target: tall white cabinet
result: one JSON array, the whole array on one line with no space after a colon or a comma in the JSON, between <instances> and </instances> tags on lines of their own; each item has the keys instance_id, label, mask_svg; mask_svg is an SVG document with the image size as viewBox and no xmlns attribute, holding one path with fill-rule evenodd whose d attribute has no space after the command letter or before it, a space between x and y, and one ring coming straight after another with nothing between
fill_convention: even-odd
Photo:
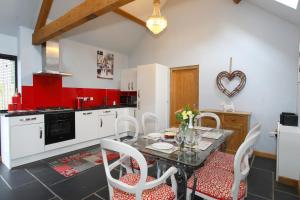
<instances>
[{"instance_id":1,"label":"tall white cabinet","mask_svg":"<svg viewBox=\"0 0 300 200\"><path fill-rule=\"evenodd\" d=\"M142 65L137 67L137 96L138 94L137 101L137 117L140 121L142 114L146 112L152 112L158 115L160 119L160 124L162 126L158 128L165 128L169 127L169 97L170 71L169 67L158 64L151 64L147 65Z\"/></svg>"}]
</instances>

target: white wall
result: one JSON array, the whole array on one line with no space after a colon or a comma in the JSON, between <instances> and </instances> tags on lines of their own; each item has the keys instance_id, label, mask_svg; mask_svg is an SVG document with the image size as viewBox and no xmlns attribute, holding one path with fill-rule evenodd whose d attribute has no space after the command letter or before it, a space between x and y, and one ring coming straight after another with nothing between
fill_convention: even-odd
<instances>
[{"instance_id":1,"label":"white wall","mask_svg":"<svg viewBox=\"0 0 300 200\"><path fill-rule=\"evenodd\" d=\"M74 74L70 77L63 77L63 86L67 87L90 88L101 88L116 89L120 88L120 70L128 67L128 56L115 52L110 53L114 53L115 63L115 75L113 80L109 80L97 79L96 75L97 65L97 50L103 50L103 49L89 45L87 45L66 39L61 39L61 56L62 66L60 70ZM20 27L19 30L18 42L19 54L19 58L20 76L22 85L32 86L32 75L36 72L41 71L42 67L41 51L41 47L32 45L32 36L33 30L25 27Z\"/></svg>"},{"instance_id":2,"label":"white wall","mask_svg":"<svg viewBox=\"0 0 300 200\"><path fill-rule=\"evenodd\" d=\"M61 40L61 52L62 66L61 70L72 74L72 76L63 78L63 86L68 87L91 88L102 88L115 89L120 88L120 78L121 70L128 67L128 56L115 52L108 51L94 46L88 45L70 40L66 39ZM104 52L114 53L114 76L113 80L97 79L97 50L104 50Z\"/></svg>"},{"instance_id":3,"label":"white wall","mask_svg":"<svg viewBox=\"0 0 300 200\"><path fill-rule=\"evenodd\" d=\"M31 86L33 83L32 79L33 73L37 72L42 70L41 48L41 46L38 46L32 45L32 36L33 30L29 28L24 27L20 26L22 27L19 27L18 40L18 56L19 78L22 80L18 82L20 83L21 81L22 85Z\"/></svg>"},{"instance_id":4,"label":"white wall","mask_svg":"<svg viewBox=\"0 0 300 200\"><path fill-rule=\"evenodd\" d=\"M223 70L228 70L228 63L231 56L234 60L233 70L243 70L247 76L247 83L245 89L237 96L232 99L238 110L252 112L252 124L259 120L263 125L263 134L256 148L260 151L275 153L275 138L270 137L268 133L276 128L276 123L279 119L279 114L283 111L296 112L297 87L296 89L299 35L299 30L294 26L272 15L261 9L243 1L239 5L235 5L231 0L172 0L164 7L163 14L168 18L168 29L157 37L150 34L146 34L129 58L130 67L141 64L157 62L172 67L200 64L200 100L199 104L201 108L216 108L221 109L220 103L228 99L218 91L215 82L217 74Z\"/></svg>"},{"instance_id":5,"label":"white wall","mask_svg":"<svg viewBox=\"0 0 300 200\"><path fill-rule=\"evenodd\" d=\"M18 51L17 53L17 39L16 37L3 34L0 34L0 53L3 54L13 55L17 55Z\"/></svg>"}]
</instances>

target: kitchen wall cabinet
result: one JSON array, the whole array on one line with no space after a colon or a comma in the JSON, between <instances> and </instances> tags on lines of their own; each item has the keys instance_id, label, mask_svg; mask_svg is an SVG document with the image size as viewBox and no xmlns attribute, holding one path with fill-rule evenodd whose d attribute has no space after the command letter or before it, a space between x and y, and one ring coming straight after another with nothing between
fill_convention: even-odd
<instances>
[{"instance_id":1,"label":"kitchen wall cabinet","mask_svg":"<svg viewBox=\"0 0 300 200\"><path fill-rule=\"evenodd\" d=\"M79 142L83 142L99 138L98 129L98 128L100 125L99 121L98 120L97 111L81 111L75 113L75 126L76 140Z\"/></svg>"},{"instance_id":2,"label":"kitchen wall cabinet","mask_svg":"<svg viewBox=\"0 0 300 200\"><path fill-rule=\"evenodd\" d=\"M137 89L137 70L136 68L132 68L130 69L126 69L122 71L121 76L121 91L136 91Z\"/></svg>"},{"instance_id":3,"label":"kitchen wall cabinet","mask_svg":"<svg viewBox=\"0 0 300 200\"><path fill-rule=\"evenodd\" d=\"M112 136L114 135L114 126L117 115L116 110L103 110L98 112L98 118L100 126L99 131L99 136L100 138Z\"/></svg>"},{"instance_id":4,"label":"kitchen wall cabinet","mask_svg":"<svg viewBox=\"0 0 300 200\"><path fill-rule=\"evenodd\" d=\"M239 147L243 142L249 130L251 113L247 112L226 112L218 110L204 110L201 112L211 112L216 114L220 117L221 123L221 127L224 129L233 130L234 132L226 141L225 145L226 147L226 152L234 154L238 149ZM216 125L216 121L211 118L204 118L201 125L207 127L215 127Z\"/></svg>"}]
</instances>

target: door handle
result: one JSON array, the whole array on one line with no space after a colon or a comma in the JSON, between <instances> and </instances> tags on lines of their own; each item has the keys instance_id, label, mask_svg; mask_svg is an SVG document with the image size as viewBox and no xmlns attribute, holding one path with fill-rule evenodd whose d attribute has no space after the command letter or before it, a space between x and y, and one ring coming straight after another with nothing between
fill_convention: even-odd
<instances>
[{"instance_id":1,"label":"door handle","mask_svg":"<svg viewBox=\"0 0 300 200\"><path fill-rule=\"evenodd\" d=\"M101 117L100 121L101 120L100 125L101 129L103 125L103 121Z\"/></svg>"},{"instance_id":2,"label":"door handle","mask_svg":"<svg viewBox=\"0 0 300 200\"><path fill-rule=\"evenodd\" d=\"M116 110L116 116L115 116L117 120L118 116L118 112Z\"/></svg>"},{"instance_id":3,"label":"door handle","mask_svg":"<svg viewBox=\"0 0 300 200\"><path fill-rule=\"evenodd\" d=\"M40 139L42 139L43 135L43 131L41 127L40 128Z\"/></svg>"}]
</instances>

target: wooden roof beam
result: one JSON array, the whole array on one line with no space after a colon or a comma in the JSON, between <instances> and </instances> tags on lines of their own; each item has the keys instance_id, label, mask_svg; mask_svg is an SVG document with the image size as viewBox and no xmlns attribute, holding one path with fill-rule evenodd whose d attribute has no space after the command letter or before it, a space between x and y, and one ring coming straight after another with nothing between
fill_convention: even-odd
<instances>
[{"instance_id":1,"label":"wooden roof beam","mask_svg":"<svg viewBox=\"0 0 300 200\"><path fill-rule=\"evenodd\" d=\"M35 31L36 31L45 26L46 24L47 19L49 15L53 1L54 0L43 0L40 10L36 25L35 27Z\"/></svg>"},{"instance_id":2,"label":"wooden roof beam","mask_svg":"<svg viewBox=\"0 0 300 200\"><path fill-rule=\"evenodd\" d=\"M84 2L72 9L62 16L43 27L35 31L32 36L32 42L35 46L43 43L74 28L86 22L106 13L114 10L135 0L85 0Z\"/></svg>"},{"instance_id":3,"label":"wooden roof beam","mask_svg":"<svg viewBox=\"0 0 300 200\"><path fill-rule=\"evenodd\" d=\"M114 10L114 12L134 22L144 27L146 27L146 22L131 14L120 8L118 8Z\"/></svg>"}]
</instances>

